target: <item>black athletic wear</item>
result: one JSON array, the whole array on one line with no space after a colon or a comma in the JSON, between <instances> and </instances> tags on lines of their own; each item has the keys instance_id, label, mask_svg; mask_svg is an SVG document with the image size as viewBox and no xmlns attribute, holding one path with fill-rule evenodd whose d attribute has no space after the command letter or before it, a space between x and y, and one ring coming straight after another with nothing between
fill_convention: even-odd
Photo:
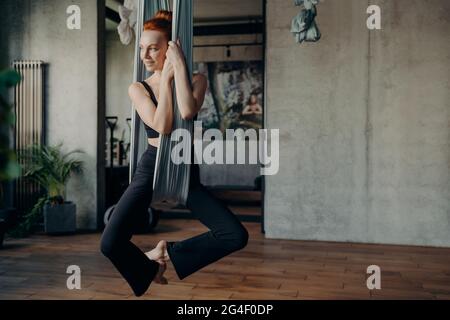
<instances>
[{"instance_id":1,"label":"black athletic wear","mask_svg":"<svg viewBox=\"0 0 450 320\"><path fill-rule=\"evenodd\" d=\"M154 168L156 160L157 148L149 144L138 163L130 184L116 205L111 217L102 234L100 250L113 264L128 283L136 296L141 296L146 292L157 272L159 266L157 262L149 259L131 240L135 224L141 220L139 216L146 212L152 200ZM223 201L215 198L200 182L199 168L198 164L193 163L194 152L190 152L192 156L189 191L186 205L194 216L207 227L209 231L181 241L168 241L167 251L176 273L180 280L208 265L246 246L248 239L248 233L246 229L236 216L231 212Z\"/></svg>"}]
</instances>

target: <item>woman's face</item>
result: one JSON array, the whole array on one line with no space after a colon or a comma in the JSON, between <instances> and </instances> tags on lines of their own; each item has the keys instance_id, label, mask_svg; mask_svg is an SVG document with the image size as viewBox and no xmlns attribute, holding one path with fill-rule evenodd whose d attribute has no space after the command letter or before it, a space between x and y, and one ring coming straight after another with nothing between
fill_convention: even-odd
<instances>
[{"instance_id":1,"label":"woman's face","mask_svg":"<svg viewBox=\"0 0 450 320\"><path fill-rule=\"evenodd\" d=\"M144 30L141 36L140 43L140 57L143 62L145 66L147 71L154 71L163 69L164 63L166 56L166 52L168 48L168 42L164 33L159 31L153 30Z\"/></svg>"},{"instance_id":2,"label":"woman's face","mask_svg":"<svg viewBox=\"0 0 450 320\"><path fill-rule=\"evenodd\" d=\"M250 103L252 104L256 104L257 103L257 99L256 95L254 95L252 94L250 98Z\"/></svg>"}]
</instances>

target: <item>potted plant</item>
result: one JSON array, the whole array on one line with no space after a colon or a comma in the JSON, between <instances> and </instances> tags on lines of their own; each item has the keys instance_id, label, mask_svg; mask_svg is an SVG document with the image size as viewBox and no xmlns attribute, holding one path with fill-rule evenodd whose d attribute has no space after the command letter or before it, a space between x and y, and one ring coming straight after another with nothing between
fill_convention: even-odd
<instances>
[{"instance_id":1,"label":"potted plant","mask_svg":"<svg viewBox=\"0 0 450 320\"><path fill-rule=\"evenodd\" d=\"M84 153L84 151L77 149L63 155L61 150L62 142L56 146L49 146L34 144L25 149L20 155L26 164L23 169L23 176L37 183L46 190L46 194L40 198L29 214L26 215L21 227L29 231L40 216L42 210L44 221L44 231L49 234L64 233L71 233L76 231L76 204L71 201L66 201L66 185L72 173L81 173L83 169L81 161L67 158L74 153Z\"/></svg>"},{"instance_id":2,"label":"potted plant","mask_svg":"<svg viewBox=\"0 0 450 320\"><path fill-rule=\"evenodd\" d=\"M14 150L10 149L10 131L15 122L15 116L11 106L2 95L6 95L6 90L17 84L21 79L20 74L11 69L7 69L0 72L0 247L2 247L5 232L11 223L11 221L15 212L15 208L7 207L4 202L4 197L3 184L19 176L20 174L20 168Z\"/></svg>"}]
</instances>

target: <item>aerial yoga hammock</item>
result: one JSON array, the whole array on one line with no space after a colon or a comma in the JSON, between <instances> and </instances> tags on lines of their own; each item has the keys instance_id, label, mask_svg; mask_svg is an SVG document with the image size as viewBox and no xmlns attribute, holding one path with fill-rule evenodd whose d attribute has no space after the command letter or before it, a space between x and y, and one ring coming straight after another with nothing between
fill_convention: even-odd
<instances>
[{"instance_id":1,"label":"aerial yoga hammock","mask_svg":"<svg viewBox=\"0 0 450 320\"><path fill-rule=\"evenodd\" d=\"M153 185L153 196L151 207L162 210L185 206L188 193L190 171L190 166L187 162L191 157L191 150L192 144L190 139L183 139L178 130L168 135L160 135L160 142L158 150ZM180 40L184 54L190 82L192 82L193 40L193 23L192 0L185 1L173 0L172 41ZM135 56L134 81L140 81L146 78L146 71L139 56L139 39L141 35L143 23L159 10L169 10L168 0L155 1L142 0L138 2ZM139 156L145 149L147 143L142 123L138 118L137 112L133 112L132 119L132 127L130 153L130 181ZM193 134L193 120L183 120L180 114L176 97L175 87L173 87L173 99L174 115L173 130L182 128L188 131L191 137ZM175 145L187 151L183 156L186 161L180 164L175 164L170 158L172 150Z\"/></svg>"},{"instance_id":2,"label":"aerial yoga hammock","mask_svg":"<svg viewBox=\"0 0 450 320\"><path fill-rule=\"evenodd\" d=\"M101 238L100 250L112 263L127 282L137 297L145 293L152 282L163 285L169 283L163 276L167 262L171 262L177 275L180 280L224 257L245 247L248 240L248 232L239 220L222 201L215 198L200 182L198 164L185 163L178 165L171 162L170 154L173 145L182 143L185 150L190 151L182 155L191 162L193 155L191 138L179 141L174 131L168 135L161 134L158 148L147 143L142 122L138 118L139 114L133 112L133 123L130 166L130 183L107 222ZM134 226L138 224L143 211L149 206L150 202L158 208L185 205L197 219L207 227L208 231L180 241L171 241L161 240L153 250L145 253L131 241ZM192 0L173 0L172 27L172 41L177 37L181 38L181 45L183 49L189 74L188 81L192 84ZM152 17L157 10L168 8L168 1L137 0L138 7L136 41L140 39L144 19ZM177 99L173 99L174 118L172 129L183 128L192 134L194 121L181 119ZM135 58L134 83L146 79L146 74L139 56L140 49L137 45ZM193 89L206 89L204 85Z\"/></svg>"},{"instance_id":3,"label":"aerial yoga hammock","mask_svg":"<svg viewBox=\"0 0 450 320\"><path fill-rule=\"evenodd\" d=\"M291 31L295 37L297 43L302 43L303 41L310 42L316 42L321 38L321 34L315 20L316 14L317 16L316 4L318 4L319 0L294 0L294 5L299 6L303 5L302 10L292 19L291 26Z\"/></svg>"}]
</instances>

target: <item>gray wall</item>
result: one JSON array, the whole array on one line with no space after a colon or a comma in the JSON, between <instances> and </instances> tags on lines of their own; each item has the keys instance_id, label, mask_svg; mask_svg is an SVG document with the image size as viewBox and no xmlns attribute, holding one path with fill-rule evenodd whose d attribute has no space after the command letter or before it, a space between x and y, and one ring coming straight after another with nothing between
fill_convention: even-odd
<instances>
[{"instance_id":1,"label":"gray wall","mask_svg":"<svg viewBox=\"0 0 450 320\"><path fill-rule=\"evenodd\" d=\"M299 11L292 1L270 0L267 5L267 128L280 128L280 171L276 176L266 176L265 211L265 229L267 238L279 238L443 246L450 246L450 177L449 173L450 153L450 87L450 43L448 39L450 2L446 0L421 1L417 0L371 1L351 0L327 1L319 5L317 21L324 37L317 43L297 44L290 33L290 20ZM382 10L382 30L369 31L366 27L368 3L380 5Z\"/></svg>"},{"instance_id":2,"label":"gray wall","mask_svg":"<svg viewBox=\"0 0 450 320\"><path fill-rule=\"evenodd\" d=\"M46 95L47 121L46 135L48 144L53 145L63 141L63 153L78 148L84 149L85 154L75 156L85 162L85 174L73 177L68 183L67 199L77 203L77 223L79 228L96 228L97 198L97 79L97 1L87 0L72 1L20 0L1 0L0 5L2 24L0 33L1 39L1 66L8 66L14 59L32 59L41 60L47 63ZM73 3L81 7L82 30L68 30L66 26L66 8Z\"/></svg>"}]
</instances>

